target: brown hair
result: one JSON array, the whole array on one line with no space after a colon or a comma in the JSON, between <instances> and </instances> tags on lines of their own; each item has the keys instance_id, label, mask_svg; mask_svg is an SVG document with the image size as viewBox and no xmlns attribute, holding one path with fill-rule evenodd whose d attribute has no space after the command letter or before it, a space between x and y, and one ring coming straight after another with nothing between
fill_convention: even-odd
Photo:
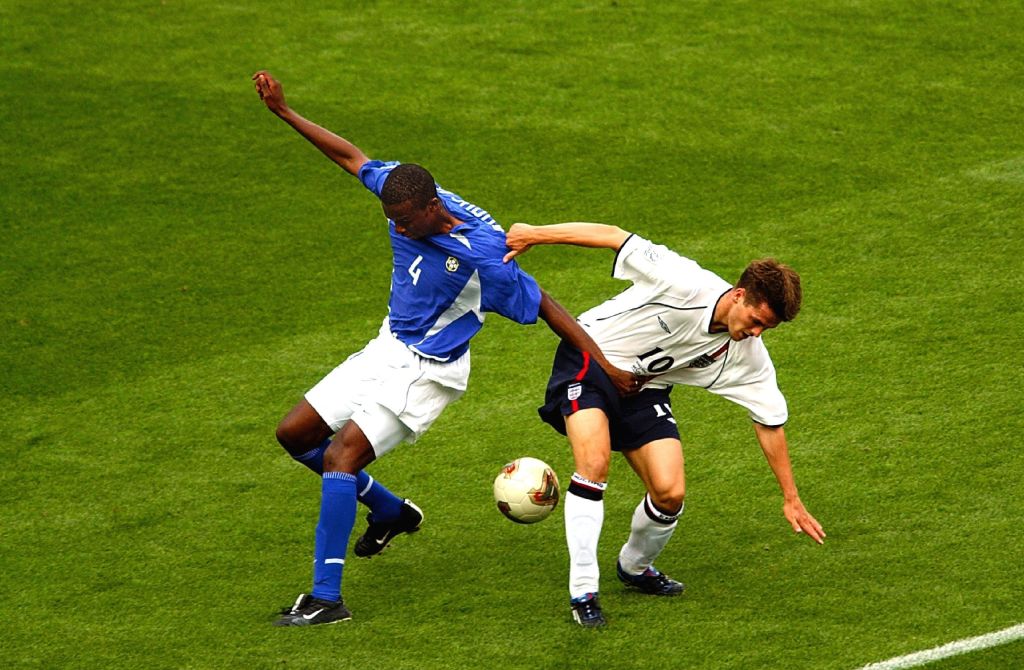
<instances>
[{"instance_id":1,"label":"brown hair","mask_svg":"<svg viewBox=\"0 0 1024 670\"><path fill-rule=\"evenodd\" d=\"M802 293L800 277L797 272L790 267L777 261L773 258L766 258L752 261L741 275L737 286L746 290L745 302L754 305L766 302L779 321L791 321L796 317L801 307Z\"/></svg>"}]
</instances>

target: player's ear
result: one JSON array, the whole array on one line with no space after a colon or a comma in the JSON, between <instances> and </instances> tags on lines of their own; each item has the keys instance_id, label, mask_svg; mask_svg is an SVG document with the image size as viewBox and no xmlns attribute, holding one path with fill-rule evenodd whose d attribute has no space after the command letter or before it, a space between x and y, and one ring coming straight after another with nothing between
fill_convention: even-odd
<instances>
[{"instance_id":1,"label":"player's ear","mask_svg":"<svg viewBox=\"0 0 1024 670\"><path fill-rule=\"evenodd\" d=\"M734 302L738 303L745 298L746 292L745 288L739 287L735 287L733 291L733 296Z\"/></svg>"}]
</instances>

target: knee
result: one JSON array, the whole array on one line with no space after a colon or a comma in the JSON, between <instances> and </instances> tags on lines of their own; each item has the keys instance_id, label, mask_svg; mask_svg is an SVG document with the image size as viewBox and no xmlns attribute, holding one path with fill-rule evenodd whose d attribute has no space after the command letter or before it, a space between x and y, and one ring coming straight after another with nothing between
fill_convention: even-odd
<instances>
[{"instance_id":1,"label":"knee","mask_svg":"<svg viewBox=\"0 0 1024 670\"><path fill-rule=\"evenodd\" d=\"M304 399L290 411L279 423L276 430L276 437L279 443L292 455L298 455L320 446L333 432L327 424Z\"/></svg>"},{"instance_id":2,"label":"knee","mask_svg":"<svg viewBox=\"0 0 1024 670\"><path fill-rule=\"evenodd\" d=\"M276 431L276 438L279 444L286 450L290 452L302 447L299 430L289 419L291 417L285 417L278 425Z\"/></svg>"},{"instance_id":3,"label":"knee","mask_svg":"<svg viewBox=\"0 0 1024 670\"><path fill-rule=\"evenodd\" d=\"M300 454L320 446L333 432L329 426L304 398L281 420L276 429L276 437L281 446L293 455Z\"/></svg>"},{"instance_id":4,"label":"knee","mask_svg":"<svg viewBox=\"0 0 1024 670\"><path fill-rule=\"evenodd\" d=\"M591 481L598 482L603 482L607 481L610 460L608 455L600 454L591 454L586 457L577 461L577 473L581 476Z\"/></svg>"},{"instance_id":5,"label":"knee","mask_svg":"<svg viewBox=\"0 0 1024 670\"><path fill-rule=\"evenodd\" d=\"M294 456L302 454L321 445L330 435L330 430L318 430L305 425L290 414L278 424L275 435L278 442L288 453Z\"/></svg>"},{"instance_id":6,"label":"knee","mask_svg":"<svg viewBox=\"0 0 1024 670\"><path fill-rule=\"evenodd\" d=\"M683 507L685 496L685 490L683 485L679 484L665 489L653 492L649 492L651 500L658 509L669 514L677 514Z\"/></svg>"}]
</instances>

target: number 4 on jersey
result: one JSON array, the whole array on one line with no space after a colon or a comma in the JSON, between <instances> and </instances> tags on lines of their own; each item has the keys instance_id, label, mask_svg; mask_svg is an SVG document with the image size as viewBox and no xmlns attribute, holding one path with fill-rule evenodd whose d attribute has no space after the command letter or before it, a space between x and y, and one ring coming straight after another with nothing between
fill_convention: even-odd
<instances>
[{"instance_id":1,"label":"number 4 on jersey","mask_svg":"<svg viewBox=\"0 0 1024 670\"><path fill-rule=\"evenodd\" d=\"M418 267L423 259L423 255L418 255L408 269L408 273L412 276L414 287L418 282L422 269Z\"/></svg>"}]
</instances>

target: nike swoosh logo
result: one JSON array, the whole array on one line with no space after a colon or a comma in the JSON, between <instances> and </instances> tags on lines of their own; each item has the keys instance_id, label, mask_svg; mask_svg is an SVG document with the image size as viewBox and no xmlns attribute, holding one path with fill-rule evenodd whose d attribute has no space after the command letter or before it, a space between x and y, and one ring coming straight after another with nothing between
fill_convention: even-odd
<instances>
[{"instance_id":1,"label":"nike swoosh logo","mask_svg":"<svg viewBox=\"0 0 1024 670\"><path fill-rule=\"evenodd\" d=\"M318 610L310 614L306 615L302 615L304 619L309 620L313 619L315 617L319 614L325 610L321 609L318 609Z\"/></svg>"}]
</instances>

